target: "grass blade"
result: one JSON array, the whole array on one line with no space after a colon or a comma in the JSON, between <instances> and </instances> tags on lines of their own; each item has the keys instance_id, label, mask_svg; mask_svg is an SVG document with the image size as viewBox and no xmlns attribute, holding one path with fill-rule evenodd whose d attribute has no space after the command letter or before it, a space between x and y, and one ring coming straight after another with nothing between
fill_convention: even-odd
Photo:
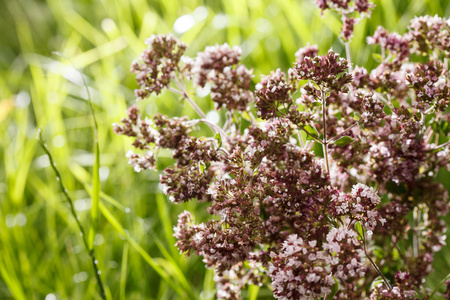
<instances>
[{"instance_id":1,"label":"grass blade","mask_svg":"<svg viewBox=\"0 0 450 300\"><path fill-rule=\"evenodd\" d=\"M126 292L125 294L126 288L127 271L128 267L128 259L129 243L125 243L124 245L122 257L121 271L120 278L120 289L119 287L120 295L120 300L126 300Z\"/></svg>"},{"instance_id":2,"label":"grass blade","mask_svg":"<svg viewBox=\"0 0 450 300\"><path fill-rule=\"evenodd\" d=\"M91 219L91 224L89 232L89 248L93 250L95 237L98 231L99 217L99 207L101 186L99 174L100 161L99 154L99 146L97 137L96 133L95 144L95 161L93 169L92 180L92 196Z\"/></svg>"},{"instance_id":3,"label":"grass blade","mask_svg":"<svg viewBox=\"0 0 450 300\"><path fill-rule=\"evenodd\" d=\"M160 276L162 280L166 281L173 289L177 293L184 299L188 298L195 299L195 295L194 295L190 286L187 286L178 280L180 278L171 278L170 273L175 273L168 268L173 266L173 264L161 258L157 260L152 258L126 231L119 222L108 209L100 202L100 210L103 215L108 222L112 225L114 229L126 239L132 248L136 250L142 257L154 270Z\"/></svg>"}]
</instances>

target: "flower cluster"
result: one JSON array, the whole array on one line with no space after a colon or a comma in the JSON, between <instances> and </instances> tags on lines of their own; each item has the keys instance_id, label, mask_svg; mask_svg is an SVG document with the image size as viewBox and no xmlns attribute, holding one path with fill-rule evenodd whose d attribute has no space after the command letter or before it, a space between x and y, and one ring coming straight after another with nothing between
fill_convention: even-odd
<instances>
[{"instance_id":1,"label":"flower cluster","mask_svg":"<svg viewBox=\"0 0 450 300\"><path fill-rule=\"evenodd\" d=\"M217 108L226 107L231 110L246 110L248 104L253 98L253 93L249 90L252 76L252 70L248 70L245 66L239 63L240 61L241 50L237 47L231 49L228 44L218 45L206 48L204 52L199 52L194 64L192 72L197 75L195 81L201 87L205 87L206 83L211 83L211 98L215 103Z\"/></svg>"},{"instance_id":2,"label":"flower cluster","mask_svg":"<svg viewBox=\"0 0 450 300\"><path fill-rule=\"evenodd\" d=\"M333 286L336 285L336 278L347 282L350 278L362 278L365 274L366 268L364 254L361 241L357 240L357 233L342 227L338 229L334 228L326 235L326 241L320 247L316 240L305 241L296 234L291 235L284 241L280 254L271 253L273 262L269 264L269 272L274 290L274 296L279 299L312 299L324 296L330 294Z\"/></svg>"},{"instance_id":3,"label":"flower cluster","mask_svg":"<svg viewBox=\"0 0 450 300\"><path fill-rule=\"evenodd\" d=\"M383 56L386 54L386 50L394 56L393 63L398 66L409 58L410 54L410 40L408 36L404 37L397 33L388 33L386 29L379 25L373 36L367 38L367 44L376 44L380 46L382 50Z\"/></svg>"},{"instance_id":4,"label":"flower cluster","mask_svg":"<svg viewBox=\"0 0 450 300\"><path fill-rule=\"evenodd\" d=\"M280 105L283 105L292 103L292 99L290 93L291 87L287 81L284 73L279 69L275 71L270 74L272 75L264 76L256 87L255 96L256 94L256 105L260 112L264 112L264 115L260 115L264 119L269 119L275 117L277 117L277 113Z\"/></svg>"},{"instance_id":5,"label":"flower cluster","mask_svg":"<svg viewBox=\"0 0 450 300\"><path fill-rule=\"evenodd\" d=\"M413 284L411 284L410 279L410 274L406 272L399 272L395 276L395 280L396 284L394 287L390 288L387 287L380 282L375 285L374 291L370 294L370 299L378 300L401 299L417 299Z\"/></svg>"},{"instance_id":6,"label":"flower cluster","mask_svg":"<svg viewBox=\"0 0 450 300\"><path fill-rule=\"evenodd\" d=\"M320 251L316 240L305 242L295 234L288 236L279 254L272 253L273 262L269 267L269 272L274 290L274 296L279 299L299 299L323 297L325 295L330 293L332 287L335 283L331 273L331 256Z\"/></svg>"},{"instance_id":7,"label":"flower cluster","mask_svg":"<svg viewBox=\"0 0 450 300\"><path fill-rule=\"evenodd\" d=\"M345 92L347 89L347 84L351 82L352 77L346 71L348 67L348 62L337 54L331 50L324 56L317 56L313 58L305 57L301 63L296 63L294 67L299 79L306 80L311 80L321 87L322 87L324 92L334 91L337 92Z\"/></svg>"},{"instance_id":8,"label":"flower cluster","mask_svg":"<svg viewBox=\"0 0 450 300\"><path fill-rule=\"evenodd\" d=\"M370 10L374 7L373 3L368 0L357 0L353 1L349 0L316 0L316 5L323 11L326 9L332 9L343 14L347 14L356 11L361 14L370 14Z\"/></svg>"},{"instance_id":9,"label":"flower cluster","mask_svg":"<svg viewBox=\"0 0 450 300\"><path fill-rule=\"evenodd\" d=\"M301 63L305 57L315 58L318 54L318 46L316 45L309 45L299 49L295 54L296 61L297 63Z\"/></svg>"},{"instance_id":10,"label":"flower cluster","mask_svg":"<svg viewBox=\"0 0 450 300\"><path fill-rule=\"evenodd\" d=\"M449 35L450 31L450 27L449 20L440 17L436 15L437 16L426 16L416 17L410 22L409 31L413 45L412 51L421 55L429 55L437 51L442 52L445 56L449 57L450 53L450 39Z\"/></svg>"},{"instance_id":11,"label":"flower cluster","mask_svg":"<svg viewBox=\"0 0 450 300\"><path fill-rule=\"evenodd\" d=\"M361 18L370 17L371 11L374 7L374 5L371 1L367 0L315 0L317 6L321 9L322 14L324 10L329 9L335 11L342 16L343 26L341 33L342 38L347 42L352 38L354 27L354 25L358 23Z\"/></svg>"},{"instance_id":12,"label":"flower cluster","mask_svg":"<svg viewBox=\"0 0 450 300\"><path fill-rule=\"evenodd\" d=\"M378 212L373 209L380 203L380 197L375 193L374 189L363 184L359 183L353 187L351 193L347 194L333 195L332 197L331 210L330 214L335 216L350 215L350 219L363 223L367 230L369 235L372 235L374 229L378 221L382 224L387 221L385 219L380 217Z\"/></svg>"},{"instance_id":13,"label":"flower cluster","mask_svg":"<svg viewBox=\"0 0 450 300\"><path fill-rule=\"evenodd\" d=\"M226 44L209 47L181 67L185 45L171 36L157 36L149 39L150 46L132 66L141 88L137 93L138 99L167 87L183 97L199 115L199 119L173 118L158 114L149 118L142 116L137 106L131 106L121 124L114 124L115 133L133 138L132 144L140 153L128 152L129 164L137 171L154 168L160 148L171 150L174 163L161 172L160 182L166 195L176 204L196 199L205 203L209 219L197 223L189 211L182 212L174 229L178 247L182 253L201 255L205 264L214 270L218 299L242 299L241 292L248 285L268 285L276 299L311 299L325 297L340 299L415 299L419 292L428 295L424 278L432 272L433 255L445 246L445 223L442 218L449 212L448 191L434 179L441 168L450 168L449 74L439 55L447 55L448 21L437 17L414 18L406 35L390 33L380 26L367 42L381 46L381 61L373 70L349 65L350 57L344 58L331 50L320 56L318 46L307 46L295 52L295 62L287 74L278 68L252 85L252 72L240 62L240 49ZM316 0L320 10L332 9L341 14L344 25L342 34L347 48L358 16L368 16L374 5L366 0ZM194 87L209 88L216 109L227 110L218 126L209 122L184 85L185 80L193 81ZM203 122L215 133L214 137L197 137L191 126ZM420 62L412 61L415 53L426 54Z\"/></svg>"},{"instance_id":14,"label":"flower cluster","mask_svg":"<svg viewBox=\"0 0 450 300\"><path fill-rule=\"evenodd\" d=\"M179 70L179 62L186 49L186 45L171 35L154 35L145 41L148 46L148 49L143 51L137 60L134 61L131 66L131 72L136 75L136 79L141 88L134 91L139 100L147 97L153 92L157 95L161 93L161 90L169 86L173 72Z\"/></svg>"},{"instance_id":15,"label":"flower cluster","mask_svg":"<svg viewBox=\"0 0 450 300\"><path fill-rule=\"evenodd\" d=\"M443 111L449 106L450 90L450 86L446 70L444 70L441 62L437 61L429 61L426 63L420 63L415 69L415 71L407 74L406 79L414 90L416 97L415 107L422 111L427 110L432 104L439 110Z\"/></svg>"}]
</instances>

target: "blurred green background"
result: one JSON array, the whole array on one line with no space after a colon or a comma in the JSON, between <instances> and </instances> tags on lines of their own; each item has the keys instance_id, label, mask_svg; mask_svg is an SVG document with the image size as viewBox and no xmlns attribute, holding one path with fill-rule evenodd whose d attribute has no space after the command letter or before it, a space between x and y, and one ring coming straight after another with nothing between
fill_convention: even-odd
<instances>
[{"instance_id":1,"label":"blurred green background","mask_svg":"<svg viewBox=\"0 0 450 300\"><path fill-rule=\"evenodd\" d=\"M128 71L131 63L145 47L144 40L152 34L173 32L190 46L186 54L193 56L208 45L225 42L243 47L243 62L255 72L254 83L258 82L261 75L279 67L285 71L292 65L295 51L308 43L318 44L321 55L331 48L344 54L342 42L337 38L341 25L338 16L327 12L322 16L311 0L299 1L230 0L216 1L184 0L82 0L78 1L60 0L3 0L0 4L0 167L0 299L100 299L90 260L83 246L76 225L45 156L35 137L36 128L40 127L62 175L83 225L89 229L91 200L92 170L94 162L93 123L79 70L85 74L98 120L101 157L102 206L99 230L95 240L95 249L109 299L214 299L213 272L204 268L201 258L194 256L186 260L173 245L172 229L179 213L185 209L196 211L197 220L205 219L204 207L195 203L174 206L160 193L158 172L134 173L125 156L132 140L113 134L111 124L119 121L134 100L135 79ZM370 21L364 20L357 26L351 45L353 63L371 68L374 64L371 53L379 49L365 45L365 36L373 33L378 25L403 34L412 16L424 14L450 16L449 0L378 0ZM158 111L173 116L196 115L190 108L179 105L176 96L166 93L139 103L139 107L150 115ZM436 271L428 278L427 286L432 289L450 270L450 247L445 247L437 257L434 264ZM197 99L203 109L207 111L213 107L205 99ZM261 289L257 299L270 299L270 291ZM245 297L256 297L253 291L243 293ZM450 182L448 174L443 174L440 180Z\"/></svg>"}]
</instances>

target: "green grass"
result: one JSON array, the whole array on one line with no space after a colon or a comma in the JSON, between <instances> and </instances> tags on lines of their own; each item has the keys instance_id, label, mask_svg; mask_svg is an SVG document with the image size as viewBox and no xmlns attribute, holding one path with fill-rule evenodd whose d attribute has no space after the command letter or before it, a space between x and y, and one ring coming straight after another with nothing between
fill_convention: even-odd
<instances>
[{"instance_id":1,"label":"green grass","mask_svg":"<svg viewBox=\"0 0 450 300\"><path fill-rule=\"evenodd\" d=\"M290 67L296 50L309 42L319 45L321 55L331 48L344 54L342 43L336 38L341 22L334 14L326 13L322 17L311 1L289 0L277 1L243 0L211 1L189 0L154 1L136 0L71 1L67 0L29 0L3 1L0 5L0 27L3 33L0 48L0 240L0 299L42 299L52 293L63 299L101 299L89 256L82 243L76 223L46 158L35 137L36 129L40 127L83 225L87 229L90 248L94 246L108 299L212 299L214 294L213 272L205 269L199 257L184 258L178 254L172 232L178 214L185 209L195 211L198 219L205 218L204 206L193 203L178 205L169 204L158 188L159 175L155 172L134 173L127 163L125 153L130 147L130 140L113 134L111 123L118 122L134 99L133 90L136 86L133 76L128 71L131 62L144 48L144 40L152 34L171 32L175 19L204 5L208 12L208 16L180 37L191 46L187 53L192 56L208 45L225 42L243 47L244 64L255 69L254 83L263 75L280 66L284 70ZM370 20L358 24L351 46L353 63L370 67L375 65L371 54L375 49L365 44L365 36L374 32L378 24L403 34L412 16L425 14L450 16L450 4L444 0L405 1L379 0ZM157 98L153 97L138 104L150 115L158 111L172 115L196 115L191 108L180 106L176 97L167 93ZM450 270L450 248L446 247L436 256L435 271L426 283L432 290ZM78 70L84 74L98 125L97 145L88 95ZM253 288L244 294L249 299L270 299L270 292ZM224 14L227 19L226 27L218 28L213 26ZM211 108L208 103L199 101L205 111ZM449 174L443 174L440 181L449 181ZM58 52L71 61L52 53Z\"/></svg>"}]
</instances>

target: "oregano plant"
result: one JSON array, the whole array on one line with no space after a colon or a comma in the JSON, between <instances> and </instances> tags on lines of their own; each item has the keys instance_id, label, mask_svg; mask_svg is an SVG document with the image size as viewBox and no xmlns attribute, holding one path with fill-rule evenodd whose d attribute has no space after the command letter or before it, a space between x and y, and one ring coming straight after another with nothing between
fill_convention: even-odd
<instances>
[{"instance_id":1,"label":"oregano plant","mask_svg":"<svg viewBox=\"0 0 450 300\"><path fill-rule=\"evenodd\" d=\"M449 212L448 191L434 179L441 167L450 169L450 114L449 109L450 89L447 59L450 55L450 20L436 16L414 17L404 35L389 32L380 26L366 41L379 59L378 66L371 70L352 64L349 45L354 27L360 19L369 17L374 6L369 0L316 0L319 10L332 10L342 17L343 25L341 35L346 51L343 55L330 50L323 56L316 45L309 45L298 50L291 68L287 72L277 69L259 80L252 77L252 71L241 63L241 49L226 44L208 47L194 58L184 56L187 45L171 35L154 35L146 41L148 46L130 67L140 87L135 91L138 101L166 89L178 95L198 113L198 119L160 115L144 116L134 104L119 124L114 124L115 133L132 137L136 153L130 150L126 156L136 172L155 168L159 149L171 149L175 163L162 171L160 181L171 202L201 201L207 203L208 222L198 223L188 210L180 214L174 232L180 252L202 256L206 267L214 269L217 299L242 299L241 291L248 285L268 286L276 299L406 299L427 298L435 293L424 285L425 279L433 270L433 257L445 244L446 225L442 218ZM186 84L189 80L190 86L210 89L209 97L224 118L219 124L211 121L197 104ZM196 138L192 133L200 122L210 127L212 135ZM445 295L450 300L450 288Z\"/></svg>"}]
</instances>

